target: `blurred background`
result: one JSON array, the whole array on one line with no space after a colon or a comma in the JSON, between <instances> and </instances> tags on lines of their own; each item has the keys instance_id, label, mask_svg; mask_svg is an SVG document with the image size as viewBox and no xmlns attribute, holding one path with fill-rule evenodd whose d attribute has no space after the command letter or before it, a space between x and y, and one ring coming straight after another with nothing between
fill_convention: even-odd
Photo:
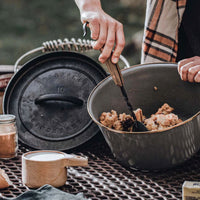
<instances>
[{"instance_id":1,"label":"blurred background","mask_svg":"<svg viewBox=\"0 0 200 200\"><path fill-rule=\"evenodd\" d=\"M80 19L79 11L73 0L50 0L46 1L38 0L5 0L0 2L0 23L1 27L0 32L0 65L13 65L20 56L26 52L37 47L41 46L42 42L55 39L73 38L82 38L83 31L82 30L82 25ZM101 0L104 11L124 24L124 28L126 41L126 46L123 52L123 54L132 65L140 62L141 41L142 39L145 14L145 0ZM97 61L98 51L91 53L90 56ZM90 38L88 33L87 39Z\"/></svg>"}]
</instances>

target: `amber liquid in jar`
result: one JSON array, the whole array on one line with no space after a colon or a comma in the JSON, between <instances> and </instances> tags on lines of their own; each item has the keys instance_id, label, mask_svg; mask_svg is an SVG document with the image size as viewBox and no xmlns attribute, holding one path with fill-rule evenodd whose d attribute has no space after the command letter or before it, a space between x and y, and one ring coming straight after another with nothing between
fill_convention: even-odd
<instances>
[{"instance_id":1,"label":"amber liquid in jar","mask_svg":"<svg viewBox=\"0 0 200 200\"><path fill-rule=\"evenodd\" d=\"M7 159L15 157L17 155L18 145L17 129L16 127L15 116L13 115L8 115L4 114L6 115L0 115L0 159Z\"/></svg>"}]
</instances>

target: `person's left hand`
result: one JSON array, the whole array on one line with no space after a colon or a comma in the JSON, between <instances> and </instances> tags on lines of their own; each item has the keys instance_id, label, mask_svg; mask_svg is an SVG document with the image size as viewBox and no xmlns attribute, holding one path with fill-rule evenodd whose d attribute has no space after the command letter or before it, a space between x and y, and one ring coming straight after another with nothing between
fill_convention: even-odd
<instances>
[{"instance_id":1,"label":"person's left hand","mask_svg":"<svg viewBox=\"0 0 200 200\"><path fill-rule=\"evenodd\" d=\"M178 71L182 80L184 81L195 82L200 83L200 58L199 56L196 56L182 60L178 62Z\"/></svg>"}]
</instances>

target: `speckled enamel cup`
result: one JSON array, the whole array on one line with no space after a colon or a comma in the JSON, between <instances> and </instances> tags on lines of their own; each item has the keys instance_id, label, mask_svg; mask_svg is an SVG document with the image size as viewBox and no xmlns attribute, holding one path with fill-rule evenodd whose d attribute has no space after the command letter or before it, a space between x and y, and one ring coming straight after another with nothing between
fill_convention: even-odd
<instances>
[{"instance_id":1,"label":"speckled enamel cup","mask_svg":"<svg viewBox=\"0 0 200 200\"><path fill-rule=\"evenodd\" d=\"M200 84L186 82L181 80L177 70L177 64L171 63L155 63L136 66L123 70L122 74L124 78L124 84L131 103L132 103L133 109L141 108L146 117L150 117L152 113L156 112L158 108L167 103L174 108L174 113L178 115L183 122L177 125L161 130L142 132L131 132L119 131L106 127L99 122L99 118L102 112L107 112L113 109L117 111L117 113L130 113L119 88L114 83L111 77L105 79L97 85L91 93L88 102L88 111L91 117L101 130L114 156L119 162L128 167L146 170L154 170L167 169L181 164L192 157L196 152L200 150L200 96Z\"/></svg>"}]
</instances>

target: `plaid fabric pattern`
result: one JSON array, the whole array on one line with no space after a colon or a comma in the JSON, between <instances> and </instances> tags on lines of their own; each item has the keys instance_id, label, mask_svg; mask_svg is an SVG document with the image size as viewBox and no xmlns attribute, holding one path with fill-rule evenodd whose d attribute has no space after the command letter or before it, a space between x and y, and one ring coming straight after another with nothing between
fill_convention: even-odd
<instances>
[{"instance_id":1,"label":"plaid fabric pattern","mask_svg":"<svg viewBox=\"0 0 200 200\"><path fill-rule=\"evenodd\" d=\"M147 0L146 15L143 41L142 52L141 63L164 62L176 62L177 53L178 49L178 29L181 23L182 16L185 10L186 2L188 0Z\"/></svg>"}]
</instances>

